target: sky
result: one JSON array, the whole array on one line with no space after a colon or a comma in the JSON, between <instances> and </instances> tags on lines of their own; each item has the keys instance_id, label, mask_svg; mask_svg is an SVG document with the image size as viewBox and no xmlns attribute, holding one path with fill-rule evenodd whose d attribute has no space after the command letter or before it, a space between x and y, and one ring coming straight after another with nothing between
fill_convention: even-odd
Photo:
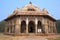
<instances>
[{"instance_id":1,"label":"sky","mask_svg":"<svg viewBox=\"0 0 60 40\"><path fill-rule=\"evenodd\" d=\"M60 19L60 0L4 0L0 0L0 21L1 21L7 18L10 13L11 15L16 8L21 8L25 5L29 3L31 1L32 3L32 4L36 5L42 10L44 8L46 8L51 15L57 20Z\"/></svg>"}]
</instances>

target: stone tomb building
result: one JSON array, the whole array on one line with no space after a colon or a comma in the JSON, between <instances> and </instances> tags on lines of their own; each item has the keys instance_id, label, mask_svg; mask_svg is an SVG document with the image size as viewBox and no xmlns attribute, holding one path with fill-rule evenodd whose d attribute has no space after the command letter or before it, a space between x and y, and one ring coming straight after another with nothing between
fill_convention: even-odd
<instances>
[{"instance_id":1,"label":"stone tomb building","mask_svg":"<svg viewBox=\"0 0 60 40\"><path fill-rule=\"evenodd\" d=\"M22 8L21 9L17 8L14 10L13 14L9 15L5 20L6 21L5 34L18 35L46 35L44 34L48 35L52 34L56 34L56 20L50 15L49 14L49 13L45 8L41 10L39 9L40 8L34 5L30 2L30 3L26 5Z\"/></svg>"}]
</instances>

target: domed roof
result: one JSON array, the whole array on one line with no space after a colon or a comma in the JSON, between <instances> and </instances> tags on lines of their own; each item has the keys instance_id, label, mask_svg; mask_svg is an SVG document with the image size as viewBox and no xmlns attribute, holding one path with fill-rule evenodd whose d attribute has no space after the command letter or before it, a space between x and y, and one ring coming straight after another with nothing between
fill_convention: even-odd
<instances>
[{"instance_id":1,"label":"domed roof","mask_svg":"<svg viewBox=\"0 0 60 40\"><path fill-rule=\"evenodd\" d=\"M22 11L40 11L39 7L36 6L31 3L33 2L28 3L30 4L25 5L22 9Z\"/></svg>"},{"instance_id":2,"label":"domed roof","mask_svg":"<svg viewBox=\"0 0 60 40\"><path fill-rule=\"evenodd\" d=\"M47 8L46 10L44 7L42 11L46 14L48 14Z\"/></svg>"}]
</instances>

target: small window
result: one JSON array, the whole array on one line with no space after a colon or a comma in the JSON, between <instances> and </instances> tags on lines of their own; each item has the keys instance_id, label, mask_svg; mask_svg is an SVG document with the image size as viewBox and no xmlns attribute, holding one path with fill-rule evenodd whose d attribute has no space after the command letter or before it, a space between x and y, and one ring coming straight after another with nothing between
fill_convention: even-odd
<instances>
[{"instance_id":1,"label":"small window","mask_svg":"<svg viewBox=\"0 0 60 40\"><path fill-rule=\"evenodd\" d=\"M28 11L35 11L35 9L28 9Z\"/></svg>"}]
</instances>

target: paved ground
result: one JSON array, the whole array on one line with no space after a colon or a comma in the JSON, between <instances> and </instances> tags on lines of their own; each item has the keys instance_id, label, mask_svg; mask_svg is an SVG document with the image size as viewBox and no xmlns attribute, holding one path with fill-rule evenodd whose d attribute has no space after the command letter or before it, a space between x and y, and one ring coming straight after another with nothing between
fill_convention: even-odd
<instances>
[{"instance_id":1,"label":"paved ground","mask_svg":"<svg viewBox=\"0 0 60 40\"><path fill-rule=\"evenodd\" d=\"M37 36L38 37L32 36L18 36L20 37L15 37L15 40L48 40L48 39L43 37Z\"/></svg>"},{"instance_id":2,"label":"paved ground","mask_svg":"<svg viewBox=\"0 0 60 40\"><path fill-rule=\"evenodd\" d=\"M0 40L48 40L48 38L53 38L53 39L60 36L60 35L56 36L57 35L51 36L15 36L5 35L0 33Z\"/></svg>"}]
</instances>

